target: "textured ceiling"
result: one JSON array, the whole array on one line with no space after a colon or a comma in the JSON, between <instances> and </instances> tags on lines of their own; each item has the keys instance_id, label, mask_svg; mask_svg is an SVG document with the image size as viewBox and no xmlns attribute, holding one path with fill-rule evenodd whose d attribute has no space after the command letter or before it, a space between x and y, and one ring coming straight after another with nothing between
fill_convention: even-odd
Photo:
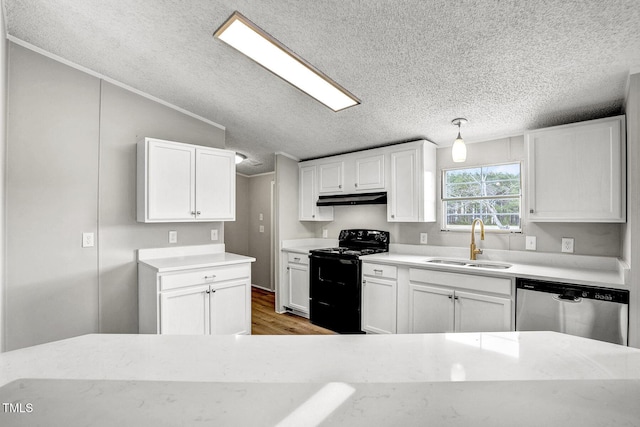
<instances>
[{"instance_id":1,"label":"textured ceiling","mask_svg":"<svg viewBox=\"0 0 640 427\"><path fill-rule=\"evenodd\" d=\"M629 71L640 72L640 0L519 0L404 1L194 0L106 0L101 2L73 0L5 0L8 34L14 37L225 126L227 147L245 153L262 166L240 165L239 171L249 175L273 170L273 152L283 152L304 159L426 137L441 146L450 145L458 130L449 123L457 116L469 119L461 134L470 142L521 134L524 130L620 114ZM212 36L214 32L236 9L362 100L363 104L335 113L268 72Z\"/></svg>"}]
</instances>

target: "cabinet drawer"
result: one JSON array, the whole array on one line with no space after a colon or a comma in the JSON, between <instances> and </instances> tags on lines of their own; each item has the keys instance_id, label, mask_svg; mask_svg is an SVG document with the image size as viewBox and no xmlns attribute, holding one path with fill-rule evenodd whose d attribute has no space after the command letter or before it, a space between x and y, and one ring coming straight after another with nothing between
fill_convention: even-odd
<instances>
[{"instance_id":1,"label":"cabinet drawer","mask_svg":"<svg viewBox=\"0 0 640 427\"><path fill-rule=\"evenodd\" d=\"M160 276L160 291L206 283L216 283L229 280L241 278L250 277L250 264L241 264L237 265L204 269L183 271L176 273L164 274Z\"/></svg>"},{"instance_id":2,"label":"cabinet drawer","mask_svg":"<svg viewBox=\"0 0 640 427\"><path fill-rule=\"evenodd\" d=\"M512 292L512 280L509 278L503 278L469 274L463 274L453 273L424 269L419 269L411 268L409 271L409 277L411 282L416 282L453 288L461 288L510 296Z\"/></svg>"},{"instance_id":3,"label":"cabinet drawer","mask_svg":"<svg viewBox=\"0 0 640 427\"><path fill-rule=\"evenodd\" d=\"M362 270L363 268L363 275L388 278L395 279L397 278L397 267L393 266L386 265L376 264L363 263Z\"/></svg>"},{"instance_id":4,"label":"cabinet drawer","mask_svg":"<svg viewBox=\"0 0 640 427\"><path fill-rule=\"evenodd\" d=\"M308 265L309 263L309 256L304 254L296 253L288 253L288 262L291 263L295 263Z\"/></svg>"}]
</instances>

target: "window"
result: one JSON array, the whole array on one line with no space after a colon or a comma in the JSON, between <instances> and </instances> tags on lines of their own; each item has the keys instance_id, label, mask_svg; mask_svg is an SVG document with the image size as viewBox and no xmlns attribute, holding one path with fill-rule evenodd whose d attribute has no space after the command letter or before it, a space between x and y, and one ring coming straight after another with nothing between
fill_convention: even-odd
<instances>
[{"instance_id":1,"label":"window","mask_svg":"<svg viewBox=\"0 0 640 427\"><path fill-rule=\"evenodd\" d=\"M487 230L521 231L521 163L506 164L479 166L475 167L443 170L442 183L443 217L443 228L447 230L469 229L474 219L479 218L484 222Z\"/></svg>"}]
</instances>

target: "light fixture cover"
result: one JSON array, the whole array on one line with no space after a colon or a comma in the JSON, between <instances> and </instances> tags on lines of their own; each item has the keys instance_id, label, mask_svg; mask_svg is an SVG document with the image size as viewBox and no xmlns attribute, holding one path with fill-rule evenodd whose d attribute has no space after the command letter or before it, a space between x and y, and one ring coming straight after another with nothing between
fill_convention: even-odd
<instances>
[{"instance_id":1,"label":"light fixture cover","mask_svg":"<svg viewBox=\"0 0 640 427\"><path fill-rule=\"evenodd\" d=\"M465 162L467 153L466 145L460 133L460 128L462 124L466 124L468 121L463 118L457 118L452 120L452 124L458 127L458 134L456 139L453 144L452 149L452 160L455 162Z\"/></svg>"},{"instance_id":2,"label":"light fixture cover","mask_svg":"<svg viewBox=\"0 0 640 427\"><path fill-rule=\"evenodd\" d=\"M214 37L223 41L250 58L265 68L335 111L339 111L361 103L359 100L345 89L304 60L237 11L214 33Z\"/></svg>"},{"instance_id":3,"label":"light fixture cover","mask_svg":"<svg viewBox=\"0 0 640 427\"><path fill-rule=\"evenodd\" d=\"M246 160L247 156L240 153L236 153L235 156L235 164L238 164Z\"/></svg>"}]
</instances>

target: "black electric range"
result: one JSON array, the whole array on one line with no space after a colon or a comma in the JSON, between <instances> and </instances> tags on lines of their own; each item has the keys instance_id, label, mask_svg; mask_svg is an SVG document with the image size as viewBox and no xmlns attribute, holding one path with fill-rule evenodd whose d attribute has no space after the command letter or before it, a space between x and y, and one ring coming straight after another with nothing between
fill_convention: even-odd
<instances>
[{"instance_id":1,"label":"black electric range","mask_svg":"<svg viewBox=\"0 0 640 427\"><path fill-rule=\"evenodd\" d=\"M310 255L310 319L313 324L341 333L362 333L361 326L361 263L360 256L389 251L389 232L376 230L350 229L341 231L339 237L339 247L313 250Z\"/></svg>"}]
</instances>

